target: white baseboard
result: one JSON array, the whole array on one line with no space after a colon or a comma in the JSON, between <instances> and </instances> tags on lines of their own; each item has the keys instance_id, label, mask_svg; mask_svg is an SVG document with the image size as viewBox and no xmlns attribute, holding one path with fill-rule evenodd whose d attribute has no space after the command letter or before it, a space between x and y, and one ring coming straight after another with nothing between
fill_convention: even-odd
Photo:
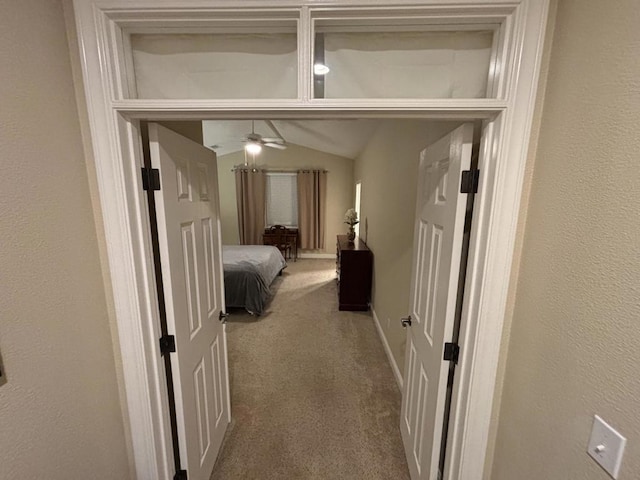
<instances>
[{"instance_id":1,"label":"white baseboard","mask_svg":"<svg viewBox=\"0 0 640 480\"><path fill-rule=\"evenodd\" d=\"M318 253L309 252L305 253L300 253L298 254L298 258L305 259L335 259L336 255L335 254L327 253Z\"/></svg>"},{"instance_id":2,"label":"white baseboard","mask_svg":"<svg viewBox=\"0 0 640 480\"><path fill-rule=\"evenodd\" d=\"M386 337L383 331L378 318L374 309L371 306L371 310L373 317L374 323L380 337L387 356L398 385L401 392L403 388L403 378L389 345Z\"/></svg>"}]
</instances>

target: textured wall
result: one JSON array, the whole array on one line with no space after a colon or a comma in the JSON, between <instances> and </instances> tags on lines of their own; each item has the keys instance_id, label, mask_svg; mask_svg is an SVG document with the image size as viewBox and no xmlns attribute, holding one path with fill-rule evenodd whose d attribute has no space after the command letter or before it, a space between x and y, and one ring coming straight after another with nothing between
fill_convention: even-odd
<instances>
[{"instance_id":1,"label":"textured wall","mask_svg":"<svg viewBox=\"0 0 640 480\"><path fill-rule=\"evenodd\" d=\"M640 215L640 172L638 165L640 110L640 28L640 10L636 0L619 1L614 5L596 0L568 0L559 2L540 131L530 195L496 443L491 480L600 479L609 478L585 452L594 414L599 414L629 439L619 479L636 479L640 470L640 418L638 414L640 349Z\"/></svg>"},{"instance_id":2,"label":"textured wall","mask_svg":"<svg viewBox=\"0 0 640 480\"><path fill-rule=\"evenodd\" d=\"M292 144L285 150L279 150L271 148L265 148L256 159L258 165L270 169L295 169L314 168L327 170L326 241L324 252L334 254L335 250L336 235L346 233L347 226L342 223L345 211L353 205L353 192L354 188L353 173L353 160ZM223 244L238 244L239 240L237 212L235 178L231 168L236 165L243 164L245 160L244 151L221 156L218 160L222 230Z\"/></svg>"},{"instance_id":3,"label":"textured wall","mask_svg":"<svg viewBox=\"0 0 640 480\"><path fill-rule=\"evenodd\" d=\"M59 1L0 2L0 63L3 67L0 85L0 154L3 170L0 180L0 263L2 270L0 305L0 346L9 382L0 388L0 472L1 479L67 479L71 478L122 479L130 477L109 324L75 98L62 8Z\"/></svg>"},{"instance_id":4,"label":"textured wall","mask_svg":"<svg viewBox=\"0 0 640 480\"><path fill-rule=\"evenodd\" d=\"M407 315L409 308L409 294L417 186L417 177L420 151L456 127L455 123L399 120L381 122L360 156L355 161L355 181L362 180L360 234L374 253L374 286L372 294L372 304L401 373L404 369L404 352L406 332L400 325L399 319Z\"/></svg>"}]
</instances>

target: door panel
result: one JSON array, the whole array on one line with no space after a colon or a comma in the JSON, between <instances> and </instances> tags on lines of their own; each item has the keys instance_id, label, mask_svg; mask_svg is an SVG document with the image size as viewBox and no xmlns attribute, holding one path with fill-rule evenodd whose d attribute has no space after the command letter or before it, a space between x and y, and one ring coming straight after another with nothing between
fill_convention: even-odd
<instances>
[{"instance_id":1,"label":"door panel","mask_svg":"<svg viewBox=\"0 0 640 480\"><path fill-rule=\"evenodd\" d=\"M406 357L403 394L401 430L412 479L438 480L438 466L446 392L448 363L442 360L445 341L450 341L453 329L462 246L466 201L465 195L459 193L462 171L470 168L473 131L472 124L465 124L421 152L414 238L414 256L409 310L412 318L412 324L407 330Z\"/></svg>"},{"instance_id":2,"label":"door panel","mask_svg":"<svg viewBox=\"0 0 640 480\"><path fill-rule=\"evenodd\" d=\"M224 309L217 172L215 153L158 124L149 124L149 138L152 166L160 170L161 190L155 193L160 251L169 334L175 334L176 352L171 354L176 402L176 410L182 466L192 480L209 479L230 418L227 353L224 326L218 319Z\"/></svg>"}]
</instances>

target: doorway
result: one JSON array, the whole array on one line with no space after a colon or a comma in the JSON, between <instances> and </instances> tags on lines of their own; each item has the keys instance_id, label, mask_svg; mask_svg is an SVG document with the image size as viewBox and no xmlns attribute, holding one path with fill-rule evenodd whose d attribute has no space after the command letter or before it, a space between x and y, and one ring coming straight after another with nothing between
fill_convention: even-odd
<instances>
[{"instance_id":1,"label":"doorway","mask_svg":"<svg viewBox=\"0 0 640 480\"><path fill-rule=\"evenodd\" d=\"M363 147L363 151L358 160L361 168L377 169L374 175L384 177L384 172L388 167L388 165L377 166L373 165L376 160L375 155L371 155L371 151L390 150L396 150L397 154L393 158L393 165L395 169L396 175L401 175L402 167L403 162L409 164L412 160L414 164L413 168L407 165L404 177L409 184L406 184L397 191L393 190L389 185L382 192L371 189L371 195L378 197L382 195L387 204L393 204L392 198L401 194L407 190L415 189L416 185L411 185L411 182L416 182L416 176L413 172L414 168L417 172L417 160L419 152L425 147L435 140L443 133L454 127L457 123L447 122L437 122L390 120L379 121L380 124L372 128L372 137L369 142L373 148ZM179 182L175 185L176 172L169 174L164 173L161 168L160 174L165 180L162 182L170 192L183 190L183 197L193 196L198 197L202 193L194 192L189 192L187 186L182 187ZM241 157L228 152L218 159L221 166L218 174L221 176L228 176L232 166ZM409 201L401 205L396 205L396 210L390 212L390 217L396 217L407 214L407 211L412 211L415 207L416 197L423 194L414 192L413 197L406 199ZM384 261L385 255L392 260L394 255L397 255L399 244L398 239L394 237L394 248L390 251L385 252L381 250L385 244L375 237L381 231L374 229L372 240L379 242L380 250L375 251L376 255ZM451 197L455 192L455 185L460 184L459 177L459 173L451 176L453 188L450 184L448 189ZM349 191L353 176L338 182ZM366 214L373 219L374 223L380 223L380 217L374 214L378 213L370 211ZM208 189L208 195L210 196L220 190L217 186L212 184ZM395 313L398 317L407 311L408 303L406 303ZM193 157L198 152L192 152L188 155L181 154L176 150L176 157ZM383 231L385 236L393 235L395 230L383 227ZM199 179L194 177L193 182L195 188L200 188L202 184ZM405 236L411 244L413 228L411 228ZM276 164L271 156L269 161L271 167L280 168L276 161ZM155 148L159 151L166 152L169 148L156 145ZM192 172L205 171L197 165L191 168ZM365 180L373 184L371 177L371 172L364 176ZM396 269L394 272L396 276L396 283L401 283L400 278L397 278L400 272ZM154 137L157 144L158 129L157 125L154 129ZM175 121L170 125L176 130L181 130ZM467 140L469 150L466 161L469 162L470 156L470 140ZM235 193L226 192L235 203ZM335 177L339 172L334 168L330 173ZM304 163L300 165L303 169L309 167L310 164ZM441 202L444 189L440 188L439 193ZM410 277L411 271L410 269L403 274L407 277ZM386 272L380 271L381 278L387 276ZM446 428L441 430L440 426L436 431L446 433ZM390 145L382 148L381 143L390 143ZM171 142L174 143L179 139L172 137ZM186 175L178 175L178 178L187 178ZM338 207L338 212L341 212L345 207ZM205 150L205 156L207 150L200 146L200 150ZM382 338L383 342L387 343L387 338ZM343 158L342 160L346 162L351 159ZM400 131L404 132L404 137L399 134ZM410 139L411 135L416 135L416 138ZM468 129L470 132L473 128L469 125ZM218 145L225 142L216 142L215 145ZM413 144L413 150L407 146ZM386 161L391 164L390 157ZM225 182L229 183L229 179L225 178ZM306 155L308 156L312 155L310 151ZM352 176L355 169L356 168L352 168ZM373 309L378 306L372 304ZM407 388L411 388L411 385L407 384ZM447 147L447 152L452 148ZM165 296L170 295L170 290ZM437 417L442 419L442 414ZM387 178L381 178L382 182ZM369 204L369 208L372 208L372 204ZM298 150L294 153L299 155ZM177 257L181 256L179 251ZM180 389L178 384L176 390ZM414 248L417 246L414 241ZM344 124L342 128L347 128ZM169 131L165 134L169 136ZM185 167L185 172L189 169ZM184 432L182 433L184 442ZM208 137L205 133L204 138ZM182 129L184 132L188 129ZM405 390L405 396L408 394ZM194 476L190 474L191 479ZM317 124L317 120L313 121ZM178 244L181 242L173 242ZM407 283L407 291L409 286ZM297 121L298 124L302 121ZM412 223L409 224L413 227Z\"/></svg>"},{"instance_id":2,"label":"doorway","mask_svg":"<svg viewBox=\"0 0 640 480\"><path fill-rule=\"evenodd\" d=\"M490 142L495 141L495 137L491 135L487 137L487 132L492 133L492 127L499 118L485 123L485 139L489 139ZM133 136L129 137L132 139L136 138L137 125L137 120L125 122L130 126L124 128L129 130ZM167 467L167 471L171 472L174 468L170 466L173 462L173 457L168 450L163 450L164 454L168 463ZM164 445L171 445L171 437L170 432L168 429L164 431L165 439ZM455 428L456 430L461 431L467 428L462 420ZM453 439L459 442L464 439L456 432L454 432ZM451 463L455 463L455 456L456 449L452 447ZM453 467L448 470L450 472L451 478L456 478ZM133 147L127 151L131 152L136 152L137 148ZM136 184L136 188L139 188L138 184L139 180L134 178L133 180ZM491 148L486 144L482 147L487 151ZM167 402L161 397L157 399L162 403ZM154 321L152 316L150 326L153 328ZM161 391L165 390L166 387L159 386ZM462 382L463 378L459 378L458 382ZM456 406L456 410L460 410L460 406ZM165 406L163 408L166 413L166 406ZM138 169L134 169L135 172ZM246 116L250 118L249 115Z\"/></svg>"}]
</instances>

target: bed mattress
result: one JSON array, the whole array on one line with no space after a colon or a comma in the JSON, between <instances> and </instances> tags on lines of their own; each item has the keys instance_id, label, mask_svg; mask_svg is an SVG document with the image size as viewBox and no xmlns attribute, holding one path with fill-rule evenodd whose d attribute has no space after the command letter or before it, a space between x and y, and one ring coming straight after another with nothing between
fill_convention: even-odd
<instances>
[{"instance_id":1,"label":"bed mattress","mask_svg":"<svg viewBox=\"0 0 640 480\"><path fill-rule=\"evenodd\" d=\"M275 246L247 245L229 246L225 245L222 250L225 292L225 302L227 307L238 307L245 308L250 312L258 315L262 313L271 296L270 286L274 279L286 266L286 262L280 251Z\"/></svg>"}]
</instances>

